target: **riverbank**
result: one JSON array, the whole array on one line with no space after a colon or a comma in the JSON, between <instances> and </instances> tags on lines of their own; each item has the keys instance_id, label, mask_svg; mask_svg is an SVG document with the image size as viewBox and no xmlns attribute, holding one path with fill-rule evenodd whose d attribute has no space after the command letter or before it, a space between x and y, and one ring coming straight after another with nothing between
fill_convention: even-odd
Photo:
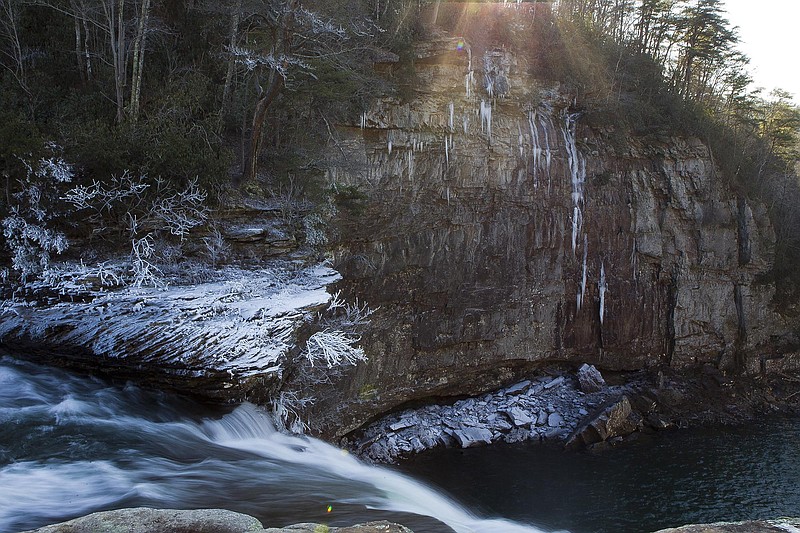
<instances>
[{"instance_id":1,"label":"riverbank","mask_svg":"<svg viewBox=\"0 0 800 533\"><path fill-rule=\"evenodd\" d=\"M651 372L608 374L608 381L594 366L584 365L578 370L554 367L543 373L494 392L445 404L432 404L400 411L375 422L344 443L349 449L366 460L378 463L391 463L414 454L440 447L468 448L501 442L510 443L529 441L558 442L569 448L601 448L636 439L639 434L706 424L740 424L768 414L800 414L800 378L788 375L730 377L707 365L692 372L677 372L667 369Z\"/></svg>"},{"instance_id":2,"label":"riverbank","mask_svg":"<svg viewBox=\"0 0 800 533\"><path fill-rule=\"evenodd\" d=\"M343 527L332 527L317 523L304 523L278 528L266 528L255 518L248 515L220 509L196 510L167 510L140 508L96 513L62 523L43 527L23 533L103 533L107 532L122 533L178 533L189 531L198 533L415 533L405 526L385 521L372 522ZM798 519L784 518L776 520L692 525L661 530L655 533L796 533L800 524Z\"/></svg>"},{"instance_id":3,"label":"riverbank","mask_svg":"<svg viewBox=\"0 0 800 533\"><path fill-rule=\"evenodd\" d=\"M404 526L384 521L372 522L345 527L332 527L316 523L305 523L276 528L266 527L256 518L245 514L219 509L195 510L168 510L145 508L136 508L95 513L66 522L43 527L23 533L178 533L190 531L194 533L414 533Z\"/></svg>"}]
</instances>

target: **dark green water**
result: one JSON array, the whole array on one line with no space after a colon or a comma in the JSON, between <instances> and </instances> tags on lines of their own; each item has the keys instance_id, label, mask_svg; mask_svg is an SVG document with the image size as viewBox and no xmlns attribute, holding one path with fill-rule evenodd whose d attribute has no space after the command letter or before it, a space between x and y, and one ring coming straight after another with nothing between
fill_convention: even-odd
<instances>
[{"instance_id":1,"label":"dark green water","mask_svg":"<svg viewBox=\"0 0 800 533\"><path fill-rule=\"evenodd\" d=\"M464 450L438 450L417 458L404 466L402 470L443 488L472 510L535 524L545 529L563 529L577 533L645 532L692 523L800 516L800 421L774 418L743 427L678 430L662 433L622 447L596 452L566 452L557 447L526 444Z\"/></svg>"}]
</instances>

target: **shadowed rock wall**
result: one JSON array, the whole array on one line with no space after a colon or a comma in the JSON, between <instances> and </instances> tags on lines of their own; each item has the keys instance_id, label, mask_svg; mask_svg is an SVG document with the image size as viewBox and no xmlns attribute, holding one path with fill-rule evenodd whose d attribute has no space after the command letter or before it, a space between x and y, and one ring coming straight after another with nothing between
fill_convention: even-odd
<instances>
[{"instance_id":1,"label":"shadowed rock wall","mask_svg":"<svg viewBox=\"0 0 800 533\"><path fill-rule=\"evenodd\" d=\"M775 356L769 337L788 331L790 326L769 306L775 287L755 281L772 266L774 233L763 205L738 196L718 169L707 147L696 139L663 136L656 141L627 137L609 127L591 128L585 124L583 110L559 85L534 78L529 58L510 49L476 46L440 30L417 49L415 95L409 102L386 98L378 101L335 149L347 154L350 165L330 172L332 183L357 187L368 196L364 214L343 218L335 266L342 274L345 293L379 308L362 343L371 359L334 387L315 391L319 399L310 416L324 433L343 435L378 414L415 399L478 393L506 383L544 362L592 363L606 369L631 370L662 366L684 368L708 363L728 369L756 372L765 356ZM517 31L534 30L521 24Z\"/></svg>"}]
</instances>

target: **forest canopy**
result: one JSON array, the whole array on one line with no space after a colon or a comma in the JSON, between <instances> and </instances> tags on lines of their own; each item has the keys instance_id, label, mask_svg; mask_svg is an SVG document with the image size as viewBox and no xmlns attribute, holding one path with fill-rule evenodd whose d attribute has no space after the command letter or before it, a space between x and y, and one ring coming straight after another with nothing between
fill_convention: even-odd
<instances>
[{"instance_id":1,"label":"forest canopy","mask_svg":"<svg viewBox=\"0 0 800 533\"><path fill-rule=\"evenodd\" d=\"M403 98L414 81L414 43L425 37L431 13L441 3L434 0L369 0L343 1L303 0L0 0L0 171L5 189L0 202L0 218L17 220L6 232L6 240L20 237L20 219L38 227L30 215L46 208L47 195L38 194L48 168L68 173L69 180L58 181L50 199L55 205L66 189L81 187L98 195L123 186L128 198L152 207L166 198L203 198L208 204L221 201L230 186L264 196L290 182L303 195L321 195L326 164L321 151L342 124L355 124L372 99L389 93ZM727 178L744 194L766 199L779 232L779 272L786 276L800 251L796 169L799 153L800 111L790 95L780 90L766 96L752 86L747 57L740 51L737 32L727 21L722 0L558 0L548 4L554 21L539 53L540 74L571 90L590 124L612 123L637 135L657 135L670 132L701 137L712 149ZM377 72L373 64L387 60L397 64L389 74ZM130 226L130 220L111 217L104 226ZM55 206L47 216L54 220L61 216ZM55 234L43 240L55 246ZM41 162L62 162L49 168Z\"/></svg>"}]
</instances>

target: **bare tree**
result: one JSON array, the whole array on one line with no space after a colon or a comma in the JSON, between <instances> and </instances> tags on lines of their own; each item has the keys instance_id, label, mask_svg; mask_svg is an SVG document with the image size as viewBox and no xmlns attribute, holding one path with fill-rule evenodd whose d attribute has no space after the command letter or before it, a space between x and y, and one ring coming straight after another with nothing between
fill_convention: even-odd
<instances>
[{"instance_id":1,"label":"bare tree","mask_svg":"<svg viewBox=\"0 0 800 533\"><path fill-rule=\"evenodd\" d=\"M150 14L151 0L142 0L137 18L133 49L133 62L132 85L130 100L130 117L133 122L137 121L139 113L142 77L143 73L145 52L145 43L148 27L148 23Z\"/></svg>"},{"instance_id":2,"label":"bare tree","mask_svg":"<svg viewBox=\"0 0 800 533\"><path fill-rule=\"evenodd\" d=\"M20 13L23 4L23 0L0 0L0 38L4 42L0 52L0 63L14 78L25 93L30 97L32 94L28 86L26 67L26 53L20 37Z\"/></svg>"}]
</instances>

